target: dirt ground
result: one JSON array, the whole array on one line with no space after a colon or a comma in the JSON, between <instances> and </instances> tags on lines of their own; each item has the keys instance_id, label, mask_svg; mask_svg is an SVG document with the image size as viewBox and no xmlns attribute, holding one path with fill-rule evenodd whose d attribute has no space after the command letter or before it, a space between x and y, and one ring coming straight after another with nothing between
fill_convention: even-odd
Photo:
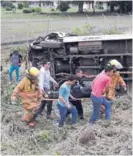
<instances>
[{"instance_id":1,"label":"dirt ground","mask_svg":"<svg viewBox=\"0 0 133 156\"><path fill-rule=\"evenodd\" d=\"M123 155L132 156L132 96L131 91L117 99L114 103L112 107L112 117L109 123L104 118L104 116L100 116L100 119L93 126L88 123L92 110L92 102L88 99L82 100L84 111L85 120L78 120L77 127L73 129L70 125L71 115L67 120L66 124L64 128L58 128L56 124L59 117L58 112L56 105L56 100L53 104L53 110L54 120L50 120L46 119L46 112L44 111L42 116L37 117L37 124L35 128L30 128L21 120L24 113L22 109L21 101L19 99L16 104L12 104L10 98L12 91L16 84L9 84L8 73L6 70L1 73L1 135L1 154L4 155ZM24 71L20 74L24 77ZM24 69L24 64L22 68Z\"/></svg>"},{"instance_id":2,"label":"dirt ground","mask_svg":"<svg viewBox=\"0 0 133 156\"><path fill-rule=\"evenodd\" d=\"M12 91L16 84L9 84L8 72L8 68L5 67L1 74L1 135L2 133L1 142L1 151L2 155L64 155L132 155L132 98L131 91L126 95L116 100L112 107L112 118L110 123L105 121L103 116L93 127L88 122L92 109L92 104L90 100L86 100L82 101L85 115L85 120L79 120L75 130L70 127L70 119L68 119L67 124L64 128L61 129L56 126L56 122L58 118L58 111L56 107L56 101L53 105L53 110L54 120L50 120L46 119L45 110L43 116L39 116L37 120L37 126L33 129L28 127L21 119L24 113L21 106L21 102L19 101L15 104L11 104L10 98ZM23 78L25 69L24 64L23 65L21 75Z\"/></svg>"},{"instance_id":3,"label":"dirt ground","mask_svg":"<svg viewBox=\"0 0 133 156\"><path fill-rule=\"evenodd\" d=\"M43 116L39 116L37 120L37 126L34 128L29 128L21 119L24 113L21 106L21 102L19 100L16 104L12 104L10 100L10 96L15 85L15 84L11 85L7 83L2 83L2 88L6 88L2 91L1 112L1 135L2 133L1 142L1 151L2 155L132 155L132 97L130 93L116 100L112 107L112 117L110 122L105 121L103 116L100 117L99 121L97 121L95 125L91 126L88 122L92 109L92 105L91 101L87 99L82 101L85 115L85 120L79 120L74 130L70 125L70 121L71 117L67 119L67 125L63 128L59 128L55 125L58 118L58 111L56 107L56 102L53 103L53 110L54 120L50 120L46 119L45 110ZM7 77L2 77L3 80L7 82Z\"/></svg>"}]
</instances>

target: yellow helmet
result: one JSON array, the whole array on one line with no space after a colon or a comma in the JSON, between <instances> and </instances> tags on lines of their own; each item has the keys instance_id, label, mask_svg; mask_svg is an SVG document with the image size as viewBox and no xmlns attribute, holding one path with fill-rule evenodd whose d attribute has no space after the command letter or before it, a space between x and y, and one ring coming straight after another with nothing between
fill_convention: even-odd
<instances>
[{"instance_id":1,"label":"yellow helmet","mask_svg":"<svg viewBox=\"0 0 133 156\"><path fill-rule=\"evenodd\" d=\"M32 67L28 69L27 69L26 73L34 77L37 77L39 75L39 71L36 67Z\"/></svg>"},{"instance_id":2,"label":"yellow helmet","mask_svg":"<svg viewBox=\"0 0 133 156\"><path fill-rule=\"evenodd\" d=\"M122 64L118 61L114 59L108 62L110 63L108 64L112 64L111 65L116 67L114 68L121 69L123 68Z\"/></svg>"}]
</instances>

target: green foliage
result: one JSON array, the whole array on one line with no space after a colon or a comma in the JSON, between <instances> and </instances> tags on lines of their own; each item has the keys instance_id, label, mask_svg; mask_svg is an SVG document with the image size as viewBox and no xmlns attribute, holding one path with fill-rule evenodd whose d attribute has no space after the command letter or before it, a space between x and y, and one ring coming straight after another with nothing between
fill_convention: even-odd
<instances>
[{"instance_id":1,"label":"green foliage","mask_svg":"<svg viewBox=\"0 0 133 156\"><path fill-rule=\"evenodd\" d=\"M61 1L58 6L57 9L61 11L61 12L65 12L70 8L68 2L62 1Z\"/></svg>"},{"instance_id":2,"label":"green foliage","mask_svg":"<svg viewBox=\"0 0 133 156\"><path fill-rule=\"evenodd\" d=\"M24 9L25 8L29 8L29 2L24 1L23 4Z\"/></svg>"},{"instance_id":3,"label":"green foliage","mask_svg":"<svg viewBox=\"0 0 133 156\"><path fill-rule=\"evenodd\" d=\"M23 3L18 3L18 9L21 9L19 10L23 9L24 6Z\"/></svg>"},{"instance_id":4,"label":"green foliage","mask_svg":"<svg viewBox=\"0 0 133 156\"><path fill-rule=\"evenodd\" d=\"M35 10L35 12L41 12L41 8L40 7L36 7Z\"/></svg>"},{"instance_id":5,"label":"green foliage","mask_svg":"<svg viewBox=\"0 0 133 156\"><path fill-rule=\"evenodd\" d=\"M37 13L41 12L41 8L39 7L35 7L37 8L31 8L32 12L36 12Z\"/></svg>"},{"instance_id":6,"label":"green foliage","mask_svg":"<svg viewBox=\"0 0 133 156\"><path fill-rule=\"evenodd\" d=\"M12 11L14 9L10 7L6 7L5 10L8 11Z\"/></svg>"},{"instance_id":7,"label":"green foliage","mask_svg":"<svg viewBox=\"0 0 133 156\"><path fill-rule=\"evenodd\" d=\"M121 34L121 32L117 26L113 26L109 28L104 31L104 34Z\"/></svg>"},{"instance_id":8,"label":"green foliage","mask_svg":"<svg viewBox=\"0 0 133 156\"><path fill-rule=\"evenodd\" d=\"M15 7L11 1L3 1L1 5L3 6L1 7L7 8L8 7L14 9L12 8L16 8Z\"/></svg>"},{"instance_id":9,"label":"green foliage","mask_svg":"<svg viewBox=\"0 0 133 156\"><path fill-rule=\"evenodd\" d=\"M85 25L81 26L83 27L76 27L72 30L72 34L73 33L77 35L93 35L94 33L94 32L93 28L94 30L93 26L92 26L88 24Z\"/></svg>"},{"instance_id":10,"label":"green foliage","mask_svg":"<svg viewBox=\"0 0 133 156\"><path fill-rule=\"evenodd\" d=\"M25 8L24 10L23 8L23 13L32 13L32 9L30 8Z\"/></svg>"},{"instance_id":11,"label":"green foliage","mask_svg":"<svg viewBox=\"0 0 133 156\"><path fill-rule=\"evenodd\" d=\"M30 9L33 11L31 12L35 12L35 8Z\"/></svg>"},{"instance_id":12,"label":"green foliage","mask_svg":"<svg viewBox=\"0 0 133 156\"><path fill-rule=\"evenodd\" d=\"M53 8L51 8L50 11L54 12L56 10Z\"/></svg>"},{"instance_id":13,"label":"green foliage","mask_svg":"<svg viewBox=\"0 0 133 156\"><path fill-rule=\"evenodd\" d=\"M120 8L116 11L118 12L118 11L122 13L132 12L132 1L111 1L110 4L111 12L114 12L115 11L114 7L117 6Z\"/></svg>"},{"instance_id":14,"label":"green foliage","mask_svg":"<svg viewBox=\"0 0 133 156\"><path fill-rule=\"evenodd\" d=\"M30 13L34 12L39 13L41 12L41 8L39 7L35 7L37 8L25 8L23 9L23 13Z\"/></svg>"},{"instance_id":15,"label":"green foliage","mask_svg":"<svg viewBox=\"0 0 133 156\"><path fill-rule=\"evenodd\" d=\"M11 96L12 92L16 85L15 83L13 84L8 84L7 88L8 89L4 90L1 100L2 102L2 106L4 104L5 106L5 101L7 105L11 103Z\"/></svg>"},{"instance_id":16,"label":"green foliage","mask_svg":"<svg viewBox=\"0 0 133 156\"><path fill-rule=\"evenodd\" d=\"M40 139L39 140L43 142L48 142L52 141L51 132L52 131L44 131L46 132L42 132L40 135Z\"/></svg>"},{"instance_id":17,"label":"green foliage","mask_svg":"<svg viewBox=\"0 0 133 156\"><path fill-rule=\"evenodd\" d=\"M27 61L26 58L27 60L27 56L28 46L24 45L25 46L19 46L16 48L12 48L11 51L12 53L15 49L16 50L20 53L18 54L21 54L23 58L23 61Z\"/></svg>"}]
</instances>

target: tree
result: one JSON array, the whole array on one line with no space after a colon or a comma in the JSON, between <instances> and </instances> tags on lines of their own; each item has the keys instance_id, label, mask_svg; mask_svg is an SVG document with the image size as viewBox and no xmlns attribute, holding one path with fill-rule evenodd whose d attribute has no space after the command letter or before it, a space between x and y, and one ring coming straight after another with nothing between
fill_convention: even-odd
<instances>
[{"instance_id":1,"label":"tree","mask_svg":"<svg viewBox=\"0 0 133 156\"><path fill-rule=\"evenodd\" d=\"M23 7L25 8L29 8L30 3L26 1L23 2Z\"/></svg>"},{"instance_id":2,"label":"tree","mask_svg":"<svg viewBox=\"0 0 133 156\"><path fill-rule=\"evenodd\" d=\"M93 13L95 13L95 10L94 1L92 1L92 5Z\"/></svg>"},{"instance_id":3,"label":"tree","mask_svg":"<svg viewBox=\"0 0 133 156\"><path fill-rule=\"evenodd\" d=\"M114 12L115 11L114 8L116 6L120 7L119 8L118 12L119 11L121 13L127 13L132 11L132 1L111 1L110 4L110 12Z\"/></svg>"},{"instance_id":4,"label":"tree","mask_svg":"<svg viewBox=\"0 0 133 156\"><path fill-rule=\"evenodd\" d=\"M72 1L71 4L74 4L78 6L78 13L83 13L84 12L83 7L84 2L91 3L92 3L93 8L93 12L95 12L95 9L93 4L95 3L91 0L84 0L82 1Z\"/></svg>"},{"instance_id":5,"label":"tree","mask_svg":"<svg viewBox=\"0 0 133 156\"><path fill-rule=\"evenodd\" d=\"M78 3L78 13L83 13L83 3L85 2L81 1L76 2Z\"/></svg>"},{"instance_id":6,"label":"tree","mask_svg":"<svg viewBox=\"0 0 133 156\"><path fill-rule=\"evenodd\" d=\"M62 1L61 0L57 7L57 9L61 11L61 12L65 12L66 11L70 8L68 2Z\"/></svg>"},{"instance_id":7,"label":"tree","mask_svg":"<svg viewBox=\"0 0 133 156\"><path fill-rule=\"evenodd\" d=\"M18 9L21 9L19 10L23 9L24 6L23 3L18 3Z\"/></svg>"},{"instance_id":8,"label":"tree","mask_svg":"<svg viewBox=\"0 0 133 156\"><path fill-rule=\"evenodd\" d=\"M132 1L122 1L118 2L120 8L120 12L123 13L127 13L132 11Z\"/></svg>"},{"instance_id":9,"label":"tree","mask_svg":"<svg viewBox=\"0 0 133 156\"><path fill-rule=\"evenodd\" d=\"M15 7L11 1L3 1L1 4L2 7L7 8L8 7L9 8L13 8L11 9L15 8Z\"/></svg>"}]
</instances>

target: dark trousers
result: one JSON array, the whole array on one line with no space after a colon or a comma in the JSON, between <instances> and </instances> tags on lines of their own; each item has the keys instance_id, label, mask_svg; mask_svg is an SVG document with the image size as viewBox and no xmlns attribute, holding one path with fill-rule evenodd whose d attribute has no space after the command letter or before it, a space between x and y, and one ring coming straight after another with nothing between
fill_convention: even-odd
<instances>
[{"instance_id":1,"label":"dark trousers","mask_svg":"<svg viewBox=\"0 0 133 156\"><path fill-rule=\"evenodd\" d=\"M36 119L37 116L42 113L46 105L47 105L47 116L50 115L51 115L52 109L52 101L44 101L42 100L39 108L36 110L33 118Z\"/></svg>"},{"instance_id":2,"label":"dark trousers","mask_svg":"<svg viewBox=\"0 0 133 156\"><path fill-rule=\"evenodd\" d=\"M41 114L47 104L47 115L51 115L52 109L52 101L43 101L42 99L39 109L39 113Z\"/></svg>"},{"instance_id":3,"label":"dark trousers","mask_svg":"<svg viewBox=\"0 0 133 156\"><path fill-rule=\"evenodd\" d=\"M79 117L82 118L83 118L83 109L82 105L81 100L75 100L77 101L71 100L70 101L76 108L78 112Z\"/></svg>"}]
</instances>

